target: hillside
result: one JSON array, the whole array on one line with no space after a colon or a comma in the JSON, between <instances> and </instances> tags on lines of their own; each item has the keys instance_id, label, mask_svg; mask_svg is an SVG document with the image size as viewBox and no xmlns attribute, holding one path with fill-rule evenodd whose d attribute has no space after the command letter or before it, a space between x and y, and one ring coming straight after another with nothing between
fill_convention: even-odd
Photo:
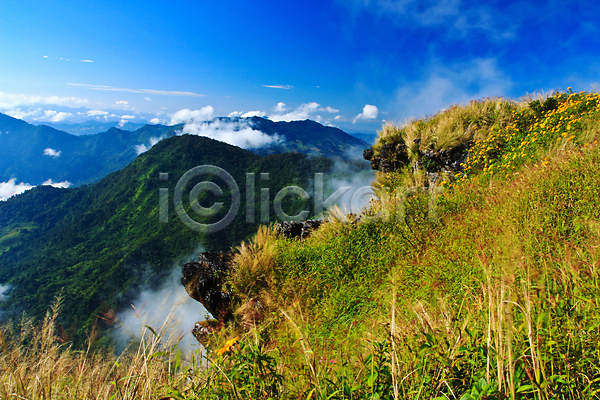
<instances>
[{"instance_id":1,"label":"hillside","mask_svg":"<svg viewBox=\"0 0 600 400\"><path fill-rule=\"evenodd\" d=\"M20 340L11 341L10 356L0 357L0 369L8 373L4 391L30 397L42 390L36 379L46 382L52 392L84 393L88 397L220 399L224 398L381 399L419 398L436 399L586 399L599 397L600 293L598 255L600 240L600 94L568 91L519 100L487 99L455 106L424 119L383 127L376 143L364 155L378 171L374 185L381 197L366 212L353 216L334 209L320 228L301 240L280 235L275 227L261 226L253 239L231 250L226 281L234 293L231 322L209 321L203 324L206 353L190 355L185 359L173 342L160 342L170 337L167 327L153 327L135 350L118 358L99 358L62 349L47 335L23 336L38 338L32 354L22 355ZM13 365L33 365L48 354L61 359L34 376L23 367L13 372ZM102 385L75 371L93 371L105 379ZM52 319L48 319L45 332L52 332Z\"/></svg>"},{"instance_id":2,"label":"hillside","mask_svg":"<svg viewBox=\"0 0 600 400\"><path fill-rule=\"evenodd\" d=\"M257 154L271 154L290 151L326 157L352 158L349 154L354 150L361 150L368 145L362 140L354 137L337 128L322 125L314 121L309 120L285 122L274 122L268 119L257 117L253 117L245 119L255 128L269 135L279 135L285 137L285 141L281 143L273 145L267 148L257 150Z\"/></svg>"},{"instance_id":3,"label":"hillside","mask_svg":"<svg viewBox=\"0 0 600 400\"><path fill-rule=\"evenodd\" d=\"M0 283L12 287L1 307L14 316L25 310L28 315L41 317L59 292L63 295L66 312L61 316L61 323L68 327L77 322L75 330L80 333L89 329L99 313L119 309L137 293L141 286L156 287L170 270L175 260L199 249L218 250L232 246L255 232L261 217L261 188L268 187L271 191L270 216L274 221L273 198L283 186L294 185L306 188L314 172L327 172L332 163L325 159L309 159L304 155L290 153L261 157L245 150L203 137L185 135L163 140L122 170L111 174L95 184L72 189L60 189L42 186L0 203ZM215 165L227 171L238 184L242 201L237 217L223 230L212 233L197 232L184 225L178 217L172 204L176 185L185 172L200 165ZM247 203L246 173L257 173L255 181L255 221L247 224L245 216ZM168 223L159 222L160 188L169 190ZM191 210L184 195L184 206L190 216L203 223L212 223L222 219L232 200L213 219L201 218ZM290 215L295 215L294 203L289 196L283 203L283 209ZM208 208L215 201L203 194L199 201ZM269 173L269 181L262 184L258 175ZM159 173L168 173L170 178L161 182ZM309 204L302 202L297 205L310 210ZM226 187L218 178L216 183Z\"/></svg>"}]
</instances>

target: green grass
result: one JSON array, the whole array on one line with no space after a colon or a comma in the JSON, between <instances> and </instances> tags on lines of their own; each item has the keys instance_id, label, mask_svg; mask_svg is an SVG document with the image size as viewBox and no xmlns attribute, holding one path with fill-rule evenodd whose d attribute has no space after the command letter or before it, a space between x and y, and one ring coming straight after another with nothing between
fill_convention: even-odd
<instances>
[{"instance_id":1,"label":"green grass","mask_svg":"<svg viewBox=\"0 0 600 400\"><path fill-rule=\"evenodd\" d=\"M106 397L133 398L137 388L144 387L143 398L240 399L600 399L600 252L600 149L597 145L599 117L596 94L566 92L544 97L540 103L503 101L515 109L491 108L493 100L479 102L500 115L481 114L488 127L473 146L464 174L446 183L446 191L436 199L436 220L431 219L431 195L419 192L405 198L400 183L388 188L392 198L374 203L364 216L348 218L333 210L327 223L304 241L279 238L263 227L254 239L239 248L231 281L239 290L235 320L212 336L202 363L181 360L166 342L158 356L118 361L122 368L140 368L132 377L121 381L106 379ZM8 361L0 365L9 388L17 385ZM474 114L457 106L452 113L465 127L464 116ZM17 365L26 365L31 360L24 353L13 357ZM18 395L32 397L37 384L30 378L31 391L23 390ZM518 163L503 169L514 154L524 154ZM155 375L141 373L159 365ZM120 393L112 382L123 382ZM84 384L73 378L72 388ZM225 343L238 336L233 346ZM169 364L179 367L164 372Z\"/></svg>"}]
</instances>

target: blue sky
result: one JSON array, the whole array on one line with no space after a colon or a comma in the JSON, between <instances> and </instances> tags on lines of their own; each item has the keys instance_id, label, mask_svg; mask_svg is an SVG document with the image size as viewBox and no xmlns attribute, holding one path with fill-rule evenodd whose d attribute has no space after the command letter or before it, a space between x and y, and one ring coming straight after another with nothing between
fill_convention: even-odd
<instances>
[{"instance_id":1,"label":"blue sky","mask_svg":"<svg viewBox=\"0 0 600 400\"><path fill-rule=\"evenodd\" d=\"M546 1L542 2L476 1L349 0L345 1L117 1L87 2L64 0L57 2L24 0L17 2L0 0L0 111L31 121L104 119L171 123L174 114L182 109L201 110L205 115L224 116L255 112L275 120L312 119L348 130L375 131L386 121L402 122L407 118L425 116L450 105L488 96L520 97L528 92L559 89L597 90L600 79L600 8L592 1Z\"/></svg>"}]
</instances>

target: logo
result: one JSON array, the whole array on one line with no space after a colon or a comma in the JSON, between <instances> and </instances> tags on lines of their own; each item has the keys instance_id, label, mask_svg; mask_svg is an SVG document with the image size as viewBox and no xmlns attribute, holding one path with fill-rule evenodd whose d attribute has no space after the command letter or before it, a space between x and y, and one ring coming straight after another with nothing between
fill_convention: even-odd
<instances>
[{"instance_id":1,"label":"logo","mask_svg":"<svg viewBox=\"0 0 600 400\"><path fill-rule=\"evenodd\" d=\"M235 220L240 210L242 197L239 186L232 175L220 167L212 165L203 165L192 168L179 178L172 195L175 214L188 228L204 234L216 233L224 229ZM346 186L339 187L325 199L325 182L323 173L315 173L313 179L314 184L312 196L304 189L298 186L287 186L279 190L275 195L272 202L272 208L277 219L281 221L299 221L307 219L311 210L304 209L293 215L288 215L283 206L284 200L289 197L301 200L305 203L312 203L313 218L321 218L327 210L340 200L344 200L349 211L357 214L372 198L377 198L371 186L362 186L352 192L352 187ZM437 217L435 199L442 189L434 186L429 188L413 188L396 190L392 196L384 190L380 199L383 205L387 203L394 206L389 208L391 211L364 218L367 222L391 218L400 223L404 223L404 203L408 195L421 190L429 193L429 222L435 222ZM252 224L257 223L256 208L256 183L257 178L255 173L247 173L245 185L245 223ZM260 214L258 221L263 224L271 223L271 189L267 187L260 187ZM159 188L159 222L168 223L170 193L168 188ZM260 173L260 186L269 185L270 173ZM169 173L159 173L159 181L169 181ZM230 196L229 208L225 214L225 195ZM207 207L207 199L218 199ZM217 222L208 222L223 214ZM200 177L205 179L191 186ZM225 184L220 186L215 181ZM189 195L185 195L189 189Z\"/></svg>"}]
</instances>

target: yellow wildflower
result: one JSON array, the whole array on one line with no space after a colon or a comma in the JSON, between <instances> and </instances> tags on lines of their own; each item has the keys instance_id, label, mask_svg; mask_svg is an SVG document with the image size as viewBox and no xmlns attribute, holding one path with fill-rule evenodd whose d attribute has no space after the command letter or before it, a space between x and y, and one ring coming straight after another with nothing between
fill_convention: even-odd
<instances>
[{"instance_id":1,"label":"yellow wildflower","mask_svg":"<svg viewBox=\"0 0 600 400\"><path fill-rule=\"evenodd\" d=\"M223 347L215 351L215 352L217 355L221 355L225 353L226 352L230 351L230 347L234 345L239 339L239 337L235 337L235 338L229 340L225 343Z\"/></svg>"}]
</instances>

